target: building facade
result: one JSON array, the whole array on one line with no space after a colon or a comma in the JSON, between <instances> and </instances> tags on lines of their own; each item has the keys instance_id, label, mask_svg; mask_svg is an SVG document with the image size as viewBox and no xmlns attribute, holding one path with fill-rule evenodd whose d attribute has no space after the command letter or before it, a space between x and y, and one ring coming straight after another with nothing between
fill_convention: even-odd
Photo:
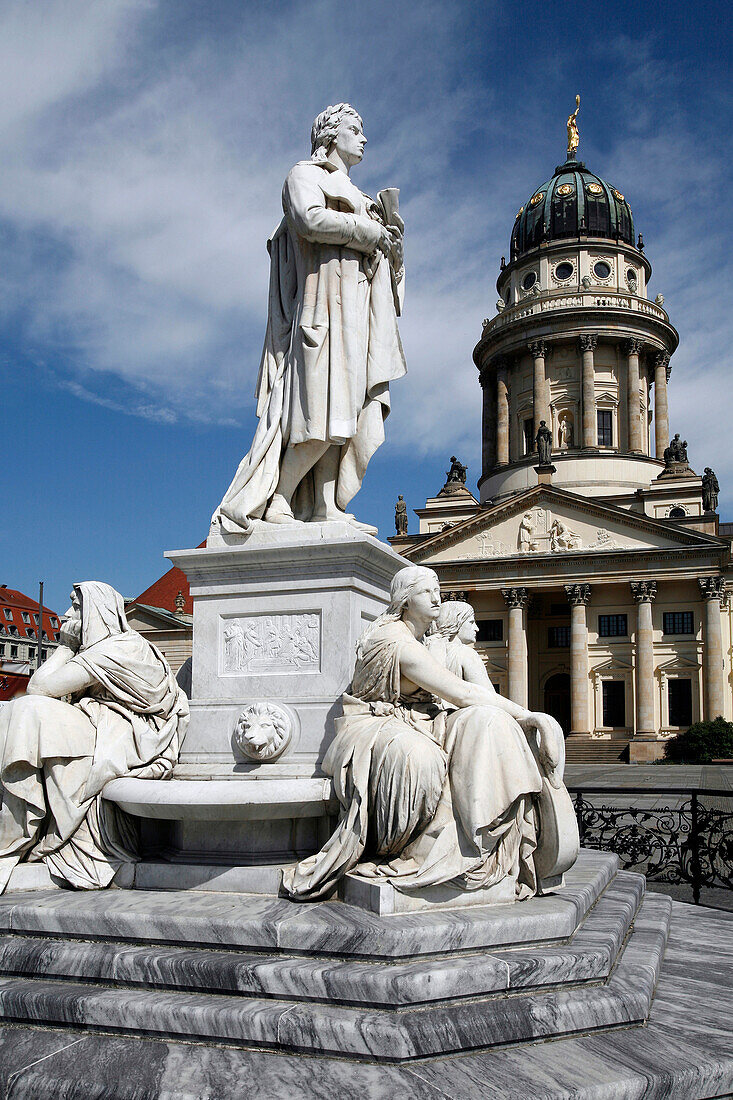
<instances>
[{"instance_id":1,"label":"building facade","mask_svg":"<svg viewBox=\"0 0 733 1100\"><path fill-rule=\"evenodd\" d=\"M158 648L176 674L189 661L189 672L183 675L181 682L185 689L190 689L190 662L192 654L193 632L193 604L186 575L178 568L173 567L151 585L134 600L125 600L125 611L129 625Z\"/></svg>"},{"instance_id":2,"label":"building facade","mask_svg":"<svg viewBox=\"0 0 733 1100\"><path fill-rule=\"evenodd\" d=\"M480 499L469 492L454 462L442 490L417 511L420 531L389 540L403 556L437 570L444 593L460 593L474 605L480 631L478 644L497 689L519 703L554 714L567 732L569 759L650 761L662 757L665 739L702 718L733 717L732 623L726 583L730 576L731 525L718 523L716 475L707 467L703 478L690 467L685 440L670 435L667 393L678 336L658 296L653 302L647 293L652 270L625 195L576 160L574 150L518 211L511 237L509 264L502 257L496 316L486 321L474 354L483 396ZM537 453L538 433L545 438L545 453Z\"/></svg>"},{"instance_id":3,"label":"building facade","mask_svg":"<svg viewBox=\"0 0 733 1100\"><path fill-rule=\"evenodd\" d=\"M39 628L42 632L42 661L58 646L60 639L60 617L45 606L43 610L43 624L39 624L39 603L19 591L10 589L5 585L0 585L0 700L7 700L24 693L30 676L36 667Z\"/></svg>"}]
</instances>

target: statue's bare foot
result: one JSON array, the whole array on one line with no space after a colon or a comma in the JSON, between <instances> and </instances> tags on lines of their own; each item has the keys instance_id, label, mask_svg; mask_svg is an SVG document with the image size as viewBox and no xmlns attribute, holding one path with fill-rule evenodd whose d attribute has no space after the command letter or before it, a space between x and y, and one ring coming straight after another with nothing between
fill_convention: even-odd
<instances>
[{"instance_id":1,"label":"statue's bare foot","mask_svg":"<svg viewBox=\"0 0 733 1100\"><path fill-rule=\"evenodd\" d=\"M315 510L311 517L311 522L323 523L326 522L350 522L353 517L335 507L324 507Z\"/></svg>"},{"instance_id":2,"label":"statue's bare foot","mask_svg":"<svg viewBox=\"0 0 733 1100\"><path fill-rule=\"evenodd\" d=\"M285 499L281 494L275 493L272 498L268 507L263 517L264 521L269 523L292 524L297 522L291 508Z\"/></svg>"},{"instance_id":3,"label":"statue's bare foot","mask_svg":"<svg viewBox=\"0 0 733 1100\"><path fill-rule=\"evenodd\" d=\"M312 515L311 522L332 522L334 521L345 522L363 532L376 536L378 533L378 529L371 525L358 521L353 514L344 512L339 509L334 507L319 510Z\"/></svg>"},{"instance_id":4,"label":"statue's bare foot","mask_svg":"<svg viewBox=\"0 0 733 1100\"><path fill-rule=\"evenodd\" d=\"M363 532L376 537L378 534L378 527L357 520L354 516L349 514L347 518L350 525Z\"/></svg>"}]
</instances>

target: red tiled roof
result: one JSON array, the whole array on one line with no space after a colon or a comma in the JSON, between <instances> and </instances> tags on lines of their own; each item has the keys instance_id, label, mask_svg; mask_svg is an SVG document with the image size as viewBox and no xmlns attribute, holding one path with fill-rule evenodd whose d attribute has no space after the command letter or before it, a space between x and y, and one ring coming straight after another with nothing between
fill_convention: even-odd
<instances>
[{"instance_id":1,"label":"red tiled roof","mask_svg":"<svg viewBox=\"0 0 733 1100\"><path fill-rule=\"evenodd\" d=\"M0 586L0 636L7 635L23 638L34 637L36 629L36 624L32 616L38 613L39 606L37 601L16 590L9 589L5 586ZM43 629L50 640L54 640L54 636L59 630L59 616L53 611L44 605L43 622ZM22 615L25 611L31 619L30 623L24 623ZM8 628L12 626L17 628L17 633L12 634ZM56 624L51 622L51 615L56 619ZM34 635L29 635L27 630L34 630Z\"/></svg>"},{"instance_id":2,"label":"red tiled roof","mask_svg":"<svg viewBox=\"0 0 733 1100\"><path fill-rule=\"evenodd\" d=\"M181 591L185 602L183 610L189 614L193 614L193 604L186 575L177 567L173 566L171 569L145 590L133 602L164 609L176 613L176 598ZM199 548L206 547L206 539L198 547Z\"/></svg>"}]
</instances>

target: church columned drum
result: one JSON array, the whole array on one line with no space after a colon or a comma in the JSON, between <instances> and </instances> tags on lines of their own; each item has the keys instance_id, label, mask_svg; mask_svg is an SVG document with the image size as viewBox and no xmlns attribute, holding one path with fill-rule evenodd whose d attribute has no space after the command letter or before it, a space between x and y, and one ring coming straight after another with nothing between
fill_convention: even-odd
<instances>
[{"instance_id":1,"label":"church columned drum","mask_svg":"<svg viewBox=\"0 0 733 1100\"><path fill-rule=\"evenodd\" d=\"M590 171L573 150L518 210L510 239L509 263L501 257L495 315L486 320L473 355L482 392L482 465L475 494L463 483L458 492L445 486L416 510L420 530L390 540L406 558L435 569L447 596L459 593L473 605L479 627L477 647L498 690L525 705L553 714L567 733L568 760L649 762L663 757L665 740L699 720L733 716L733 630L728 593L733 578L730 563L733 524L721 523L717 514L717 479L708 466L700 478L688 457L683 424L670 424L668 393L672 362L679 340L659 294L650 298L652 268L624 191ZM542 421L551 435L550 463L540 459L536 442Z\"/></svg>"}]
</instances>

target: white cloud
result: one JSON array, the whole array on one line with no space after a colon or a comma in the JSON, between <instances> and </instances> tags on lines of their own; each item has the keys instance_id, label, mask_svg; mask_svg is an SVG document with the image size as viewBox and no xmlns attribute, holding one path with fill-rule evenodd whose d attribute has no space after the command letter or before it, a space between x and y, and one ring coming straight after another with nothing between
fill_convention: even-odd
<instances>
[{"instance_id":1,"label":"white cloud","mask_svg":"<svg viewBox=\"0 0 733 1100\"><path fill-rule=\"evenodd\" d=\"M479 454L480 394L471 354L485 315L492 315L499 256L507 250L513 212L558 160L565 108L532 96L506 101L492 29L493 5L351 5L348 20L335 0L272 7L258 4L207 6L207 21L185 25L198 6L124 0L53 0L37 5L10 1L0 12L0 64L12 94L0 106L0 135L7 153L0 179L0 230L7 245L0 280L0 319L20 327L30 355L59 357L67 384L80 396L147 418L235 423L250 405L264 331L267 278L266 237L279 220L281 180L295 159L307 155L309 120L328 102L348 98L362 111L370 141L356 181L367 190L398 184L407 225L408 279L403 334L410 374L395 390L388 438L396 451ZM723 304L732 284L727 254L706 223L726 165L714 148L701 160L699 122L684 110L683 75L654 56L654 45L620 38L595 44L595 65L611 75L607 95L625 121L624 141L603 134L603 150L587 138L588 162L623 188L632 200L671 316L684 338L673 365L672 418L690 438L692 461L707 462L715 441L722 482L733 482L733 460L722 459L727 433L725 402L700 401L700 383L725 388L731 324ZM544 88L573 52L564 57L540 56L530 77ZM110 377L135 388L140 399L120 403L107 387ZM482 27L485 32L480 69L473 52ZM702 276L714 257L714 281Z\"/></svg>"}]
</instances>

